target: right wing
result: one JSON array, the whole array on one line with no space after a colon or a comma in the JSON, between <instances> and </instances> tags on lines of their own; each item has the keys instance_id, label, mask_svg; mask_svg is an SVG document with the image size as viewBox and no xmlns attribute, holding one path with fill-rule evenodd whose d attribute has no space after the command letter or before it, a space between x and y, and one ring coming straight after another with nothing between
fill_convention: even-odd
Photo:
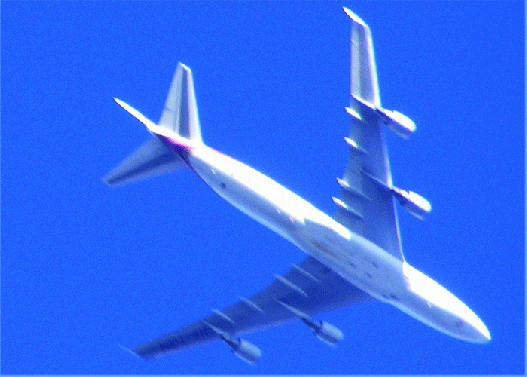
<instances>
[{"instance_id":1,"label":"right wing","mask_svg":"<svg viewBox=\"0 0 527 377\"><path fill-rule=\"evenodd\" d=\"M145 359L157 357L220 338L218 330L232 336L239 333L245 333L271 326L293 319L302 318L297 311L310 315L348 305L370 300L371 296L349 283L334 272L311 257L307 257L304 261L294 266L283 276L275 275L275 281L262 291L248 299L240 297L240 301L222 311L214 310L212 315L184 327L176 331L139 346L131 351Z\"/></svg>"}]
</instances>

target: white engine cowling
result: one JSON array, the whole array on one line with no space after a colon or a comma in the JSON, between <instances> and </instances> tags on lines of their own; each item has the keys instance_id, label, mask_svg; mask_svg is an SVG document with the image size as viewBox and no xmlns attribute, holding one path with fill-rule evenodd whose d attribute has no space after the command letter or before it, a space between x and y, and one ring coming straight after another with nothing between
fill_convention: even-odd
<instances>
[{"instance_id":1,"label":"white engine cowling","mask_svg":"<svg viewBox=\"0 0 527 377\"><path fill-rule=\"evenodd\" d=\"M402 206L413 215L419 219L423 219L431 210L431 205L426 199L415 193L411 191L402 190L394 186L391 190L394 195L399 201Z\"/></svg>"},{"instance_id":2,"label":"white engine cowling","mask_svg":"<svg viewBox=\"0 0 527 377\"><path fill-rule=\"evenodd\" d=\"M414 132L416 127L414 122L409 118L403 114L396 111L387 110L387 109L378 108L377 111L382 118L387 127L395 133L403 138L407 138Z\"/></svg>"},{"instance_id":3,"label":"white engine cowling","mask_svg":"<svg viewBox=\"0 0 527 377\"><path fill-rule=\"evenodd\" d=\"M239 339L237 343L233 345L229 344L234 354L239 357L243 360L251 364L255 363L261 356L261 350L253 344L243 339Z\"/></svg>"},{"instance_id":4,"label":"white engine cowling","mask_svg":"<svg viewBox=\"0 0 527 377\"><path fill-rule=\"evenodd\" d=\"M318 323L318 326L314 327L313 330L314 334L321 340L326 343L330 345L335 346L343 339L343 335L342 331L333 325L323 321Z\"/></svg>"}]
</instances>

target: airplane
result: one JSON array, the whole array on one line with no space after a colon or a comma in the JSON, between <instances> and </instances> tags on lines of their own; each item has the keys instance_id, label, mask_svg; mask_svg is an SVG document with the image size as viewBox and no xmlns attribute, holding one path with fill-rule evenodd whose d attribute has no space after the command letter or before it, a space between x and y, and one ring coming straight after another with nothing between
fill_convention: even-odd
<instances>
[{"instance_id":1,"label":"airplane","mask_svg":"<svg viewBox=\"0 0 527 377\"><path fill-rule=\"evenodd\" d=\"M129 350L142 358L150 359L215 340L222 340L244 361L254 363L261 357L260 349L238 335L299 318L323 342L335 346L343 339L343 332L332 324L312 319L312 315L345 306L375 300L390 304L418 320L447 335L472 343L488 343L492 336L480 318L459 299L438 283L413 267L404 259L400 240L396 202L421 220L431 211L431 204L418 194L393 186L383 126L406 139L415 131L415 122L401 113L383 108L380 99L371 33L369 27L348 8L343 9L351 21L350 105L345 108L351 119L350 134L343 138L350 149L344 174L337 180L341 196L332 198L336 208L334 216L329 216L270 178L248 166L205 145L202 139L191 69L178 63L160 119L157 124L123 101L113 98L120 106L146 126L152 137L102 179L109 185L116 186L166 172L189 168L214 191L237 208L295 245L308 255L304 260L292 266L285 275L275 275L272 284L250 298L240 297L238 302L222 310L213 310L209 316Z\"/></svg>"}]
</instances>

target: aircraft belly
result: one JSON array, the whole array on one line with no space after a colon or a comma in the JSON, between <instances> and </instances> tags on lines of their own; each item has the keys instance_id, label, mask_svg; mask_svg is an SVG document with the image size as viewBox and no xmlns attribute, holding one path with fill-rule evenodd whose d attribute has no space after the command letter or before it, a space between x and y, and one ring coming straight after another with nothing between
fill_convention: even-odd
<instances>
[{"instance_id":1,"label":"aircraft belly","mask_svg":"<svg viewBox=\"0 0 527 377\"><path fill-rule=\"evenodd\" d=\"M219 194L240 210L260 223L289 240L291 240L291 235L298 226L298 220L291 214L286 211L275 203L253 192L248 191L247 188L235 181L230 182L229 191L226 187L224 192Z\"/></svg>"},{"instance_id":2,"label":"aircraft belly","mask_svg":"<svg viewBox=\"0 0 527 377\"><path fill-rule=\"evenodd\" d=\"M223 155L198 155L194 154L190 159L191 166L195 171L205 182L211 188L224 199L244 213L293 243L292 235L298 227L301 219L288 208L284 207L277 198L281 193L275 191L283 189L289 195L295 195L265 176L259 176L259 181L252 185L245 179L240 179L239 167L246 168L246 166ZM262 186L266 183L273 186L274 196L262 191Z\"/></svg>"},{"instance_id":3,"label":"aircraft belly","mask_svg":"<svg viewBox=\"0 0 527 377\"><path fill-rule=\"evenodd\" d=\"M244 165L212 150L198 151L192 153L190 163L195 172L216 192L235 207L296 245L303 251L336 272L352 284L381 300L389 301L405 289L399 261L362 237L354 235L331 218L291 192L270 179L262 175L255 176L253 171Z\"/></svg>"},{"instance_id":4,"label":"aircraft belly","mask_svg":"<svg viewBox=\"0 0 527 377\"><path fill-rule=\"evenodd\" d=\"M324 215L317 221L305 219L305 226L300 234L302 239L299 243L302 250L339 274L342 278L376 298L389 303L397 302L400 296L407 290L402 271L402 262L396 259L370 242L350 232L346 235L335 229L332 219L325 219L328 223L324 223Z\"/></svg>"}]
</instances>

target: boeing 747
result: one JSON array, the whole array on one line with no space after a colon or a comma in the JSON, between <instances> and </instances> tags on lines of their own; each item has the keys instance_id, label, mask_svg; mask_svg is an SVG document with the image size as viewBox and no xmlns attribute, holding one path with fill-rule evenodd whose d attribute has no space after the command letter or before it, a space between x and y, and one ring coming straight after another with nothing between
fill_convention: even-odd
<instances>
[{"instance_id":1,"label":"boeing 747","mask_svg":"<svg viewBox=\"0 0 527 377\"><path fill-rule=\"evenodd\" d=\"M351 87L350 106L345 108L351 119L351 130L345 141L350 149L343 177L337 178L341 196L333 198L336 208L334 216L329 216L270 178L246 165L205 145L202 140L191 69L180 63L177 67L160 120L157 124L123 101L114 99L119 105L145 125L152 135L150 139L103 179L112 186L174 170L189 168L219 195L237 208L291 242L308 255L283 276L276 275L273 283L252 297L239 299L237 303L169 334L134 348L132 352L146 360L213 340L222 340L243 360L253 363L261 356L260 349L237 335L298 318L324 342L336 346L343 338L343 333L335 326L312 318L313 314L374 299L387 303L443 333L468 342L485 343L491 339L488 329L478 316L454 295L438 283L409 264L403 256L399 233L396 202L421 220L430 212L431 207L427 200L415 193L393 186L384 134L384 126L406 139L415 129L414 122L401 113L383 108L380 100L371 35L368 26L349 9L343 8L351 20Z\"/></svg>"}]
</instances>

